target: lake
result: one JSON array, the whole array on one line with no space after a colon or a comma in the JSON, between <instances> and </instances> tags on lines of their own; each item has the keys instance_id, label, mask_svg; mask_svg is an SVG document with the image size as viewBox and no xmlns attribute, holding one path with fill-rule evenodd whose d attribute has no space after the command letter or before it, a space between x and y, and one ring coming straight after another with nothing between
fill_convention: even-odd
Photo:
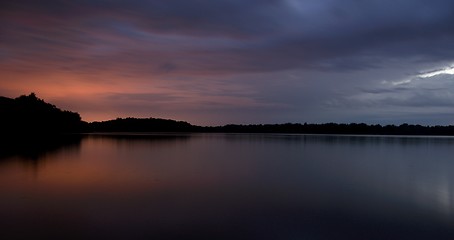
<instances>
[{"instance_id":1,"label":"lake","mask_svg":"<svg viewBox=\"0 0 454 240\"><path fill-rule=\"evenodd\" d=\"M36 141L5 143L0 151L0 239L283 239L454 239L454 137L346 136L263 134L142 134L102 135L98 134L50 142Z\"/></svg>"}]
</instances>

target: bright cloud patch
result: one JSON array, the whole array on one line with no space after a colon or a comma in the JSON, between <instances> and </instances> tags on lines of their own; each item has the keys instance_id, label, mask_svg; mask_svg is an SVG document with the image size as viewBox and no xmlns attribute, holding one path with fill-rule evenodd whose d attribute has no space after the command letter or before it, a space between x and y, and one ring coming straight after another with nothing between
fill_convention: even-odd
<instances>
[{"instance_id":1,"label":"bright cloud patch","mask_svg":"<svg viewBox=\"0 0 454 240\"><path fill-rule=\"evenodd\" d=\"M343 97L336 107L340 107L353 110L367 116L371 119L375 119L379 122L395 122L410 121L419 117L418 123L429 122L443 124L452 124L454 121L454 66L426 72L398 81L385 81L381 84L374 87L364 88L358 93Z\"/></svg>"},{"instance_id":2,"label":"bright cloud patch","mask_svg":"<svg viewBox=\"0 0 454 240\"><path fill-rule=\"evenodd\" d=\"M438 75L445 74L454 75L454 66L452 66L439 70L432 71L428 72L418 75L418 77L423 78L429 78Z\"/></svg>"},{"instance_id":3,"label":"bright cloud patch","mask_svg":"<svg viewBox=\"0 0 454 240\"><path fill-rule=\"evenodd\" d=\"M390 83L392 86L396 86L408 84L409 84L415 81L414 80L420 79L431 78L440 75L454 75L454 65L452 66L443 68L435 70L425 72L411 77L403 80L395 81L387 82L389 81L384 81L381 83L386 84Z\"/></svg>"}]
</instances>

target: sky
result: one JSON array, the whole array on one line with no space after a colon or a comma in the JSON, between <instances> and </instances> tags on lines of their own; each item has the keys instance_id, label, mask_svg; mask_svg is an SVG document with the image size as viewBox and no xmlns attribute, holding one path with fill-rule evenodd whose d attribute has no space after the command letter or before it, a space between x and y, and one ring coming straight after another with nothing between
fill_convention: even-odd
<instances>
[{"instance_id":1,"label":"sky","mask_svg":"<svg viewBox=\"0 0 454 240\"><path fill-rule=\"evenodd\" d=\"M0 2L0 96L15 97L33 92L39 97L63 109L79 112L85 121L97 121L125 117L151 117L181 120L200 125L211 125L259 123L317 123L336 122L340 123L397 124L406 123L427 125L454 124L454 1L450 0L226 0L71 0L16 0Z\"/></svg>"}]
</instances>

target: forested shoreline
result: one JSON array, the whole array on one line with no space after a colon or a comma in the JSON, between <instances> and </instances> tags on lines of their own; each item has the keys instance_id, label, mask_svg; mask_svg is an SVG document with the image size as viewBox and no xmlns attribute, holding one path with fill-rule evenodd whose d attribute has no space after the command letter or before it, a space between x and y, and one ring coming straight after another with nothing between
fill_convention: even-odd
<instances>
[{"instance_id":1,"label":"forested shoreline","mask_svg":"<svg viewBox=\"0 0 454 240\"><path fill-rule=\"evenodd\" d=\"M29 96L25 95L12 99L13 98L0 97L0 130L3 135L46 134L46 135L53 134L115 132L202 132L207 133L212 132L221 133L284 133L307 134L328 134L381 135L423 135L454 136L454 125L442 126L428 126L407 124L405 123L398 125L381 125L377 124L373 125L362 123L352 123L348 124L330 123L315 124L309 123L261 124L250 124L244 125L234 124L230 124L222 126L197 126L184 121L178 121L169 119L151 118L119 118L112 120L90 123L83 121L79 113L60 109L55 106L40 99L32 92Z\"/></svg>"}]
</instances>

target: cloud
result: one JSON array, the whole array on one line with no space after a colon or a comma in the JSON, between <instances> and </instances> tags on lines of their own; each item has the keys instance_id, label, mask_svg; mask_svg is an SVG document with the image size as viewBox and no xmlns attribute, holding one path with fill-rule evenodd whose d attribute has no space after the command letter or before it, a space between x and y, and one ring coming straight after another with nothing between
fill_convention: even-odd
<instances>
[{"instance_id":1,"label":"cloud","mask_svg":"<svg viewBox=\"0 0 454 240\"><path fill-rule=\"evenodd\" d=\"M413 75L405 80L384 82L371 88L362 89L355 94L338 98L336 100L327 102L330 106L345 109L353 109L354 114L360 114L367 115L371 119L381 119L388 118L387 122L392 122L393 119L412 119L413 122L423 121L425 119L430 118L432 123L445 124L452 124L451 118L446 118L447 114L454 115L454 75L450 73L451 67L445 67Z\"/></svg>"},{"instance_id":2,"label":"cloud","mask_svg":"<svg viewBox=\"0 0 454 240\"><path fill-rule=\"evenodd\" d=\"M452 67L446 67L442 69L434 70L432 71L419 74L418 77L423 78L428 78L433 77L439 75L454 75L454 67L450 66Z\"/></svg>"},{"instance_id":3,"label":"cloud","mask_svg":"<svg viewBox=\"0 0 454 240\"><path fill-rule=\"evenodd\" d=\"M207 72L211 73L273 71L301 68L342 69L377 66L377 60L386 57L438 57L444 59L442 55L454 51L446 47L453 39L454 29L450 23L454 21L454 15L446 9L452 9L454 4L448 1L433 1L429 4L425 1L394 1L392 8L380 1L341 1L189 1L81 1L76 4L66 1L15 1L4 9L3 41L16 58L28 62L40 57L49 65L65 65L63 69L86 69L101 61L107 69L117 69L117 59L123 59L143 71L148 68L159 70L164 66L172 66L173 72ZM407 10L411 4L412 11Z\"/></svg>"},{"instance_id":4,"label":"cloud","mask_svg":"<svg viewBox=\"0 0 454 240\"><path fill-rule=\"evenodd\" d=\"M64 84L59 95L80 94L84 91L102 96L114 92L125 103L115 108L120 112L135 109L142 114L149 114L146 99L162 100L162 106L174 107L174 113L190 112L174 106L187 106L194 114L201 114L205 118L216 119L218 115L232 114L233 109L248 109L229 119L244 122L253 118L251 109L263 118L275 120L277 115L288 121L310 119L314 121L335 121L344 115L342 107L357 108L354 112L368 111L362 106L390 107L443 106L449 102L451 90L429 90L437 88L450 89L451 68L443 69L454 60L454 2L446 0L397 0L390 3L377 0L362 1L354 0L337 1L331 0L185 0L152 1L136 0L83 0L79 1L47 0L40 1L17 0L2 2L0 6L0 52L1 92L8 93L24 91L34 85L48 97L57 97L54 90ZM26 76L35 80L21 79ZM110 100L105 97L99 102Z\"/></svg>"}]
</instances>

